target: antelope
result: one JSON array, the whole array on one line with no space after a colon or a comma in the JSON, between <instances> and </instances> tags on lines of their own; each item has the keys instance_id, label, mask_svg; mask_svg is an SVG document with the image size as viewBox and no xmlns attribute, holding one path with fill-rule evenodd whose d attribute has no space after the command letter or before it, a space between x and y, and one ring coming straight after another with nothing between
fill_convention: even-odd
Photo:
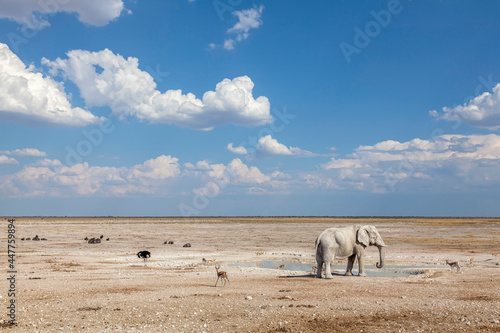
<instances>
[{"instance_id":1,"label":"antelope","mask_svg":"<svg viewBox=\"0 0 500 333\"><path fill-rule=\"evenodd\" d=\"M470 265L472 265L472 264L475 259L476 258L471 258L470 261Z\"/></svg>"},{"instance_id":2,"label":"antelope","mask_svg":"<svg viewBox=\"0 0 500 333\"><path fill-rule=\"evenodd\" d=\"M221 281L222 279L223 286L225 286L226 280L229 284L229 278L228 280L227 273L224 271L219 271L219 267L220 268L217 264L215 267L217 274L217 279L215 287L216 287L220 277Z\"/></svg>"},{"instance_id":3,"label":"antelope","mask_svg":"<svg viewBox=\"0 0 500 333\"><path fill-rule=\"evenodd\" d=\"M318 267L317 266L313 266L312 269L313 274L316 274L317 272Z\"/></svg>"},{"instance_id":4,"label":"antelope","mask_svg":"<svg viewBox=\"0 0 500 333\"><path fill-rule=\"evenodd\" d=\"M263 264L261 263L257 263L256 266L261 266Z\"/></svg>"},{"instance_id":5,"label":"antelope","mask_svg":"<svg viewBox=\"0 0 500 333\"><path fill-rule=\"evenodd\" d=\"M491 255L496 256L500 253L495 253Z\"/></svg>"},{"instance_id":6,"label":"antelope","mask_svg":"<svg viewBox=\"0 0 500 333\"><path fill-rule=\"evenodd\" d=\"M208 260L204 258L202 260L203 262L208 264L213 263L215 262L215 258L214 260Z\"/></svg>"},{"instance_id":7,"label":"antelope","mask_svg":"<svg viewBox=\"0 0 500 333\"><path fill-rule=\"evenodd\" d=\"M276 269L284 269L287 267L285 266L287 265L283 264L281 265Z\"/></svg>"},{"instance_id":8,"label":"antelope","mask_svg":"<svg viewBox=\"0 0 500 333\"><path fill-rule=\"evenodd\" d=\"M258 255L263 255L263 253L261 252L256 252L256 255L260 256Z\"/></svg>"},{"instance_id":9,"label":"antelope","mask_svg":"<svg viewBox=\"0 0 500 333\"><path fill-rule=\"evenodd\" d=\"M456 261L451 262L447 260L446 259L446 264L447 262L448 266L449 264L452 271L455 267L458 272L460 269L459 263Z\"/></svg>"}]
</instances>

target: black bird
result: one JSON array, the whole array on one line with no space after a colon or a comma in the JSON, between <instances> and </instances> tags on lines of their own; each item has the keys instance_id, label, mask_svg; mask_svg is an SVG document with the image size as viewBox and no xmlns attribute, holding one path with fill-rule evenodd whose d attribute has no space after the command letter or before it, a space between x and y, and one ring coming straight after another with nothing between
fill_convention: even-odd
<instances>
[{"instance_id":1,"label":"black bird","mask_svg":"<svg viewBox=\"0 0 500 333\"><path fill-rule=\"evenodd\" d=\"M146 263L146 260L151 257L151 253L148 251L142 250L144 251L139 251L137 254L138 258L140 258L144 259L144 263Z\"/></svg>"}]
</instances>

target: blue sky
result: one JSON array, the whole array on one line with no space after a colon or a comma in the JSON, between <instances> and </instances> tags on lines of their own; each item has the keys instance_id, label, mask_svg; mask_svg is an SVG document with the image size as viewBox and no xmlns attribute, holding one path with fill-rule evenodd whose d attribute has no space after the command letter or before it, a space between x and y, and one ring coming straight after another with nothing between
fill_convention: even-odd
<instances>
[{"instance_id":1,"label":"blue sky","mask_svg":"<svg viewBox=\"0 0 500 333\"><path fill-rule=\"evenodd\" d=\"M499 21L500 3L493 1L314 1L307 3L295 1L195 0L161 1L157 0L47 1L22 0L0 2L0 215L389 215L500 216L500 94Z\"/></svg>"}]
</instances>

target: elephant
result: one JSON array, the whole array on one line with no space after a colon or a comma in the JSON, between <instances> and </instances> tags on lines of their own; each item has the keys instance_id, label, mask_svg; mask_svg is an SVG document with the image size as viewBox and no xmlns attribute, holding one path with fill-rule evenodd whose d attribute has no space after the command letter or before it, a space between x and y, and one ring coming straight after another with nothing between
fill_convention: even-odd
<instances>
[{"instance_id":1,"label":"elephant","mask_svg":"<svg viewBox=\"0 0 500 333\"><path fill-rule=\"evenodd\" d=\"M325 263L325 276L328 280L332 278L330 263L332 265L335 258L340 259L348 258L347 269L345 275L348 276L352 275L352 269L357 257L359 266L359 276L366 276L364 269L364 264L365 248L370 245L377 246L379 250L380 260L376 265L379 269L384 266L385 256L385 244L377 229L373 226L365 225L367 226L356 226L341 228L330 228L323 231L318 237L315 244L316 251L317 271L316 278L322 278L322 273L323 263Z\"/></svg>"}]
</instances>

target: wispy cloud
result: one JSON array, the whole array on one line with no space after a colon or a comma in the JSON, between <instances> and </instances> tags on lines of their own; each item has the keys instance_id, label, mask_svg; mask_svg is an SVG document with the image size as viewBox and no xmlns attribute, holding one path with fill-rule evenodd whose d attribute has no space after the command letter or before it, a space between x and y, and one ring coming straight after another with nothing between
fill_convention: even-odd
<instances>
[{"instance_id":1,"label":"wispy cloud","mask_svg":"<svg viewBox=\"0 0 500 333\"><path fill-rule=\"evenodd\" d=\"M226 39L224 43L224 48L228 50L233 50L236 42L240 42L248 38L250 29L256 29L263 24L261 17L264 8L263 4L258 7L255 7L251 9L233 12L233 16L234 15L238 17L238 22L231 28L227 32L227 33L236 35L232 38Z\"/></svg>"},{"instance_id":2,"label":"wispy cloud","mask_svg":"<svg viewBox=\"0 0 500 333\"><path fill-rule=\"evenodd\" d=\"M24 148L22 149L18 149L11 151L0 151L0 154L11 155L25 157L25 156L40 157L44 157L48 155L46 153L34 148Z\"/></svg>"},{"instance_id":3,"label":"wispy cloud","mask_svg":"<svg viewBox=\"0 0 500 333\"><path fill-rule=\"evenodd\" d=\"M233 11L232 14L238 18L238 20L235 25L226 31L228 37L224 41L222 47L227 50L232 50L235 48L236 44L248 38L250 34L249 33L250 30L259 28L263 23L261 18L264 8L263 4L258 7L254 6L253 8L239 11ZM214 49L218 46L214 43L210 43L209 46L210 49Z\"/></svg>"}]
</instances>

